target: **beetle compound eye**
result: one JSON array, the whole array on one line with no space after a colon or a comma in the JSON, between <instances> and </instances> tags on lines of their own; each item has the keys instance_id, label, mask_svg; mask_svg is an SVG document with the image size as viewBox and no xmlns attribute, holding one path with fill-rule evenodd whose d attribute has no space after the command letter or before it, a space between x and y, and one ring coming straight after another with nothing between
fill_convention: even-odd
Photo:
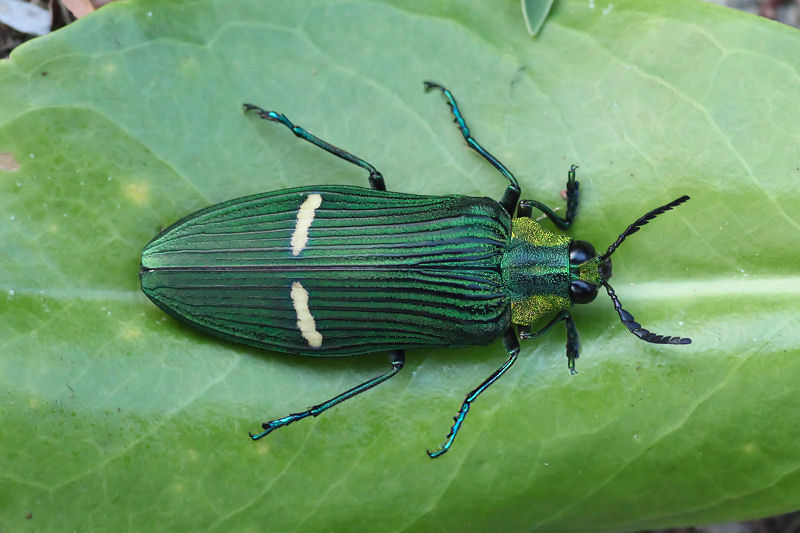
<instances>
[{"instance_id":1,"label":"beetle compound eye","mask_svg":"<svg viewBox=\"0 0 800 533\"><path fill-rule=\"evenodd\" d=\"M596 256L596 253L594 247L586 241L579 240L575 240L570 244L569 251L569 261L570 265L579 265Z\"/></svg>"},{"instance_id":2,"label":"beetle compound eye","mask_svg":"<svg viewBox=\"0 0 800 533\"><path fill-rule=\"evenodd\" d=\"M570 283L570 293L572 302L576 304L584 304L592 302L596 297L598 293L598 288L597 286L582 280L575 280Z\"/></svg>"}]
</instances>

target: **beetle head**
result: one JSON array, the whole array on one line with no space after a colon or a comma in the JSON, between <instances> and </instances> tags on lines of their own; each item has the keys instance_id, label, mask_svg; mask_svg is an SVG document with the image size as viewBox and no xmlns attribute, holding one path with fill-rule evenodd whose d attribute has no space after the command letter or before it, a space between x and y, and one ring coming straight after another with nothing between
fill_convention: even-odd
<instances>
[{"instance_id":1,"label":"beetle head","mask_svg":"<svg viewBox=\"0 0 800 533\"><path fill-rule=\"evenodd\" d=\"M596 298L599 286L611 277L611 260L607 258L601 261L597 256L595 249L589 242L580 240L573 240L569 246L570 288L570 296L573 304L583 304L591 302Z\"/></svg>"}]
</instances>

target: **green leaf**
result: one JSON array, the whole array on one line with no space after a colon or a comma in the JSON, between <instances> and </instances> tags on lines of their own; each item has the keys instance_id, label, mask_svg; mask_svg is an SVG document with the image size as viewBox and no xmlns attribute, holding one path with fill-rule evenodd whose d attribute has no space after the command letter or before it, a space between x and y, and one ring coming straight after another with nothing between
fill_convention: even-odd
<instances>
[{"instance_id":1,"label":"green leaf","mask_svg":"<svg viewBox=\"0 0 800 533\"><path fill-rule=\"evenodd\" d=\"M536 35L540 30L552 7L553 0L521 0L522 11L524 20L527 28L531 35Z\"/></svg>"},{"instance_id":2,"label":"green leaf","mask_svg":"<svg viewBox=\"0 0 800 533\"><path fill-rule=\"evenodd\" d=\"M152 0L114 3L64 29L19 47L0 72L0 286L0 530L74 530L469 531L502 530L618 531L750 518L800 508L798 394L800 378L799 215L800 36L791 28L698 1L559 1L544 32L536 41L520 30L518 3L382 1L320 3L238 0L169 3ZM247 436L260 422L308 407L387 369L387 355L321 360L270 353L217 340L175 323L140 294L137 276L140 249L160 228L199 208L240 195L304 184L367 184L365 173L293 137L284 128L242 115L242 101L278 110L319 136L364 158L380 168L393 191L501 196L505 183L494 169L465 146L441 97L422 92L423 79L439 80L453 90L476 137L517 174L526 196L557 207L570 163L578 163L583 203L571 234L604 248L639 215L684 193L693 199L632 235L614 256L614 285L622 302L648 330L694 338L692 346L650 346L626 332L606 296L574 310L583 346L576 377L567 373L562 328L524 345L519 362L475 403L451 452L432 462L424 451L441 443L465 394L506 360L501 346L411 351L406 368L393 380L314 419L300 422L253 444Z\"/></svg>"}]
</instances>

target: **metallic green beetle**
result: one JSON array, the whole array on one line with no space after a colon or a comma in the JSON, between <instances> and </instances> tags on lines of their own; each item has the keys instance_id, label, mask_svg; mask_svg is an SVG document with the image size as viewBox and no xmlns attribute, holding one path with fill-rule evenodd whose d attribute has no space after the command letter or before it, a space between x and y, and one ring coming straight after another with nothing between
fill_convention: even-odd
<instances>
[{"instance_id":1,"label":"metallic green beetle","mask_svg":"<svg viewBox=\"0 0 800 533\"><path fill-rule=\"evenodd\" d=\"M447 100L467 145L487 160L511 182L500 201L463 196L423 196L386 191L383 177L371 164L312 135L281 114L245 104L244 109L286 126L298 137L368 171L371 189L345 186L313 186L269 192L227 201L193 213L161 232L142 251L140 275L142 290L153 302L173 317L214 335L253 346L308 356L346 356L389 350L392 369L308 410L264 423L262 432L250 436L255 440L293 422L320 413L392 377L404 366L406 348L487 344L502 336L509 359L466 397L445 442L429 456L438 457L450 448L473 400L509 369L519 354L519 340L537 337L562 319L566 323L568 368L573 372L579 349L578 334L569 309L573 303L587 303L595 299L599 286L605 287L624 325L637 337L656 344L689 344L691 339L653 334L639 325L620 303L608 281L611 275L610 256L623 240L653 218L689 199L685 195L644 215L628 227L600 257L590 244L548 231L530 217L535 207L561 229L568 229L577 213L580 186L571 167L566 185L567 207L564 219L539 201L520 201L520 185L510 171L472 137L452 93L437 83L425 82L426 90L439 90ZM551 316L551 320L534 332L530 327Z\"/></svg>"}]
</instances>

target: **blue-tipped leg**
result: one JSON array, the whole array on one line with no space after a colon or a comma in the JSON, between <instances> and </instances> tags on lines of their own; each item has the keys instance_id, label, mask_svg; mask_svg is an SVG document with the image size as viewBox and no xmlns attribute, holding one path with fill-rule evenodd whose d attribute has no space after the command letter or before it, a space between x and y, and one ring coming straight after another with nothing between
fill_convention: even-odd
<instances>
[{"instance_id":1,"label":"blue-tipped leg","mask_svg":"<svg viewBox=\"0 0 800 533\"><path fill-rule=\"evenodd\" d=\"M513 328L509 327L504 333L503 339L504 345L509 355L508 360L482 383L467 395L458 413L454 418L454 423L443 444L437 449L433 451L427 450L429 457L434 458L439 457L448 451L452 445L463 422L470 408L471 403L483 392L498 379L513 365L517 358L520 348L516 333Z\"/></svg>"},{"instance_id":2,"label":"blue-tipped leg","mask_svg":"<svg viewBox=\"0 0 800 533\"><path fill-rule=\"evenodd\" d=\"M250 433L251 440L258 440L272 432L274 430L288 425L294 422L310 416L317 416L334 406L367 390L376 386L392 377L396 374L403 368L405 360L405 353L403 349L390 352L390 360L392 365L392 369L383 374L371 379L336 396L325 402L312 407L305 411L299 413L295 413L262 424L263 431L256 434Z\"/></svg>"},{"instance_id":3,"label":"blue-tipped leg","mask_svg":"<svg viewBox=\"0 0 800 533\"><path fill-rule=\"evenodd\" d=\"M272 111L268 111L249 103L244 103L243 106L245 112L253 111L261 118L282 124L292 131L294 135L314 145L369 172L369 182L372 189L382 191L386 190L384 178L380 172L372 165L360 158L325 141L315 136L299 126L294 125L285 115Z\"/></svg>"},{"instance_id":4,"label":"blue-tipped leg","mask_svg":"<svg viewBox=\"0 0 800 533\"><path fill-rule=\"evenodd\" d=\"M517 206L521 192L518 182L514 175L509 171L507 167L494 156L480 145L472 136L458 105L452 93L443 86L435 82L425 81L424 86L426 91L430 91L435 89L441 91L450 107L454 116L454 120L458 126L469 148L477 152L506 177L510 183L499 203L512 217Z\"/></svg>"}]
</instances>

